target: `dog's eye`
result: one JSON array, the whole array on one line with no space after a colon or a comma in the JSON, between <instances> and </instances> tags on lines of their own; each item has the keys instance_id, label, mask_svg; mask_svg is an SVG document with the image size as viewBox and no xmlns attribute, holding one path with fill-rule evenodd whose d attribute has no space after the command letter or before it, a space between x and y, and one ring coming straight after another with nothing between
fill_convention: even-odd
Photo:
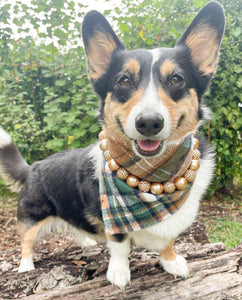
<instances>
[{"instance_id":1,"label":"dog's eye","mask_svg":"<svg viewBox=\"0 0 242 300\"><path fill-rule=\"evenodd\" d=\"M118 82L118 85L124 88L127 87L131 87L132 85L131 81L128 76L124 75L125 76L122 76Z\"/></svg>"},{"instance_id":2,"label":"dog's eye","mask_svg":"<svg viewBox=\"0 0 242 300\"><path fill-rule=\"evenodd\" d=\"M173 85L181 85L184 81L184 79L179 75L176 74L174 75L170 78L170 84Z\"/></svg>"}]
</instances>

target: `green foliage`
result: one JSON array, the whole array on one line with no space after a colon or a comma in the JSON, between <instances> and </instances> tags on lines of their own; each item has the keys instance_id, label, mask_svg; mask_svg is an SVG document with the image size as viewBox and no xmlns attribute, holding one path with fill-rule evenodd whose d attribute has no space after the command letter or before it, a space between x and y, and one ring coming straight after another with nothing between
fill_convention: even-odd
<instances>
[{"instance_id":1,"label":"green foliage","mask_svg":"<svg viewBox=\"0 0 242 300\"><path fill-rule=\"evenodd\" d=\"M80 35L80 21L84 17L83 6L74 1L54 0L32 0L30 6L18 1L14 4L7 4L2 0L0 8L0 125L9 132L29 162L43 158L52 153L66 149L86 146L95 140L100 127L96 119L96 111L98 107L98 102L87 77L85 57ZM217 163L216 179L213 187L217 189L226 186L235 179L239 181L241 158L240 138L241 118L239 103L241 95L240 90L242 85L240 59L241 21L241 11L239 5L239 0L221 1L226 9L227 23L224 41L222 45L218 72L213 81L210 92L206 97L206 101L213 111L213 120L204 126L204 133L216 147L217 153ZM120 37L128 49L140 48L171 47L183 32L198 10L209 1L205 0L176 0L172 1L164 0L145 0L141 1L123 0L121 6L105 12L108 17L118 29ZM20 39L15 39L11 22L15 23Z\"/></svg>"},{"instance_id":2,"label":"green foliage","mask_svg":"<svg viewBox=\"0 0 242 300\"><path fill-rule=\"evenodd\" d=\"M226 4L227 1L223 1L225 6L226 14L226 28L221 50L218 70L212 82L210 93L206 98L208 105L213 112L212 120L207 132L208 137L216 149L217 155L217 166L214 184L215 189L221 188L227 190L231 189L232 185L238 186L241 182L241 167L242 163L241 146L241 140L242 118L241 112L242 96L241 92L242 84L241 50L241 10L239 10L239 1L231 1Z\"/></svg>"},{"instance_id":3,"label":"green foliage","mask_svg":"<svg viewBox=\"0 0 242 300\"><path fill-rule=\"evenodd\" d=\"M29 162L42 158L52 153L71 148L81 147L93 142L96 138L99 126L96 120L96 110L98 106L97 98L94 94L86 73L86 64L84 50L80 45L80 24L74 20L84 16L73 8L74 2L47 0L40 1L32 0L30 8L19 2L12 8L8 5L1 6L0 53L0 85L1 89L0 104L1 125L9 132ZM9 21L11 8L18 15L12 20L17 26L21 39L15 40L12 36L12 28Z\"/></svg>"}]
</instances>

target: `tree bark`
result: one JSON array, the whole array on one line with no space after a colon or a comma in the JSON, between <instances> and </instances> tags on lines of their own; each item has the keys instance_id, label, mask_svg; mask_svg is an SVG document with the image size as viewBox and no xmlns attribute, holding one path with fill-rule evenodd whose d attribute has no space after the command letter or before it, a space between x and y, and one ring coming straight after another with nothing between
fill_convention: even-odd
<instances>
[{"instance_id":1,"label":"tree bark","mask_svg":"<svg viewBox=\"0 0 242 300\"><path fill-rule=\"evenodd\" d=\"M221 243L215 244L207 244L203 245L199 244L186 243L177 245L177 252L181 254L187 259L190 272L189 277L185 280L179 278L175 278L171 275L166 273L158 264L158 255L154 252L134 252L131 256L131 272L132 280L131 285L127 286L125 292L120 291L118 288L109 284L104 275L89 281L64 288L41 293L22 298L28 300L60 299L105 300L109 299L156 300L162 299L171 300L191 300L198 299L221 300L242 299L242 285L241 262L242 244L229 251L225 251L225 245Z\"/></svg>"}]
</instances>

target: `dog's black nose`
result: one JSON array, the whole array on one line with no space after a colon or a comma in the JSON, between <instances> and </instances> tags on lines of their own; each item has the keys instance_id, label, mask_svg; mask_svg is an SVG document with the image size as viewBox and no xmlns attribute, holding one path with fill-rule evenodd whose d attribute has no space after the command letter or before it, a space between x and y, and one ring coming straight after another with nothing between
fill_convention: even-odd
<instances>
[{"instance_id":1,"label":"dog's black nose","mask_svg":"<svg viewBox=\"0 0 242 300\"><path fill-rule=\"evenodd\" d=\"M145 113L141 113L136 117L135 121L135 125L138 132L145 136L152 136L157 134L161 131L164 126L164 120L163 116L158 113L153 113L147 112Z\"/></svg>"}]
</instances>

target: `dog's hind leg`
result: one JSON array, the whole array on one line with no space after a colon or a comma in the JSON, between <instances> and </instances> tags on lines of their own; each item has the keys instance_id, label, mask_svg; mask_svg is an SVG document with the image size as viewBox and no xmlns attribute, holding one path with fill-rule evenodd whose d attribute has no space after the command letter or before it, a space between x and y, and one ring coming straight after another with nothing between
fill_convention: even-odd
<instances>
[{"instance_id":1,"label":"dog's hind leg","mask_svg":"<svg viewBox=\"0 0 242 300\"><path fill-rule=\"evenodd\" d=\"M179 276L184 278L188 277L189 272L188 269L186 260L181 256L176 254L173 248L174 242L172 240L164 250L160 252L160 263L162 267L163 267L165 271L175 276Z\"/></svg>"},{"instance_id":2,"label":"dog's hind leg","mask_svg":"<svg viewBox=\"0 0 242 300\"><path fill-rule=\"evenodd\" d=\"M45 219L38 222L33 225L30 225L20 221L18 224L18 231L20 235L21 239L21 259L18 271L19 273L24 272L30 271L35 269L33 261L33 251L34 245L42 228L49 223L50 218L49 217Z\"/></svg>"}]
</instances>

